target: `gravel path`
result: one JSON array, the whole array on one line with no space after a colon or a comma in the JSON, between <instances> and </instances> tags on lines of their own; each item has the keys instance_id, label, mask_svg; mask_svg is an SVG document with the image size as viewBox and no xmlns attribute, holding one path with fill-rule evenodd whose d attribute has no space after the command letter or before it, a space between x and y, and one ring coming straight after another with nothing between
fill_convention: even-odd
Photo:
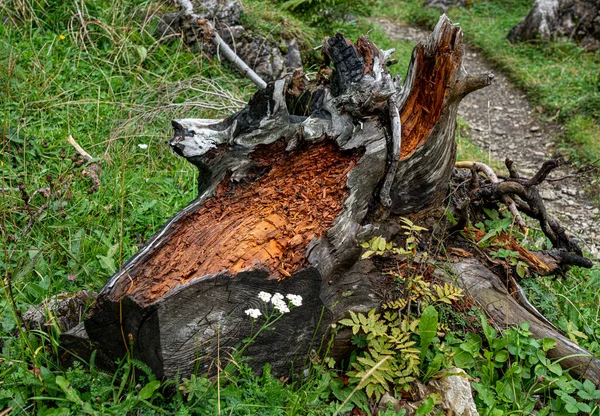
<instances>
[{"instance_id":1,"label":"gravel path","mask_svg":"<svg viewBox=\"0 0 600 416\"><path fill-rule=\"evenodd\" d=\"M495 75L494 83L488 87L470 94L462 102L458 114L466 120L470 128L469 134L472 141L490 154L491 158L501 161L508 157L514 161L517 168L524 176L532 176L543 163L554 156L553 138L558 132L559 126L553 123L541 120L533 111L524 93L512 85L508 78L492 66L479 52L467 47L464 59L464 65L467 71L472 74L491 72ZM583 190L584 185L588 185L589 178L582 179L569 179L557 182L544 182L539 189L549 211L558 218L568 231L580 239L585 249L589 251L593 257L600 260L600 210L591 203L591 199ZM417 42L430 33L417 27L399 25L389 20L377 19L376 23L384 28L390 38ZM556 171L549 177L558 178L574 172L567 166Z\"/></svg>"}]
</instances>

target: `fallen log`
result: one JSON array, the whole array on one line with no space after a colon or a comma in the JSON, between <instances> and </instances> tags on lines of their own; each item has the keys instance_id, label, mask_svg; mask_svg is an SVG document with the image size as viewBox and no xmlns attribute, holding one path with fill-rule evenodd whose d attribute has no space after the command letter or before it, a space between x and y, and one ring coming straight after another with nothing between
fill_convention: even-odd
<instances>
[{"instance_id":1,"label":"fallen log","mask_svg":"<svg viewBox=\"0 0 600 416\"><path fill-rule=\"evenodd\" d=\"M300 294L305 304L280 318L274 330L261 332L244 352L256 370L269 361L274 374L285 374L306 365L307 358L322 351L331 334L331 326L352 310L365 312L380 305L380 289L387 279L370 260L359 261L362 242L380 234L391 238L400 230L393 218L410 214L417 220L438 219L449 193L456 155L455 129L458 105L465 95L492 82L492 74L469 75L463 67L462 31L443 15L430 37L415 47L405 82L391 76L386 64L392 51L382 51L363 36L354 44L340 34L324 40L324 63L315 80L310 81L300 72L272 83L255 94L244 109L222 120L175 119L171 148L199 168L198 198L172 218L106 284L83 324L63 336L77 352L96 347L104 357L115 359L128 354L147 363L159 377L185 376L196 370L214 372L218 366L217 357L224 357L256 330L244 311L260 307L259 292ZM481 186L482 191L470 197L494 201L509 191L498 191L498 183ZM339 334L328 352L335 357L349 353L349 339ZM568 240L561 249L573 248Z\"/></svg>"}]
</instances>

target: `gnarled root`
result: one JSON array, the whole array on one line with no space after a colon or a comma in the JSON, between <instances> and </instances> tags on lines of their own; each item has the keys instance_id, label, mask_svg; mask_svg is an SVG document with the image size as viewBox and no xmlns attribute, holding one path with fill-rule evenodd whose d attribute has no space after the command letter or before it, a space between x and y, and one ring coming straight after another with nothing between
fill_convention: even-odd
<instances>
[{"instance_id":1,"label":"gnarled root","mask_svg":"<svg viewBox=\"0 0 600 416\"><path fill-rule=\"evenodd\" d=\"M507 159L505 163L509 173L509 177L500 177L488 166L482 163L469 161L456 163L455 167L461 169L470 169L472 173L471 180L471 202L476 201L486 204L504 203L513 216L515 222L522 230L527 231L521 212L537 220L542 230L551 242L553 246L552 250L546 251L540 255L549 256L560 266L576 265L582 267L592 267L593 263L583 256L581 249L575 241L569 237L566 231L555 218L549 215L537 187L545 181L550 173L564 163L562 159L547 160L532 178L522 178L515 169L513 161ZM478 173L483 173L487 179L479 177ZM466 215L466 210L460 209L461 215ZM458 223L465 223L464 219Z\"/></svg>"}]
</instances>

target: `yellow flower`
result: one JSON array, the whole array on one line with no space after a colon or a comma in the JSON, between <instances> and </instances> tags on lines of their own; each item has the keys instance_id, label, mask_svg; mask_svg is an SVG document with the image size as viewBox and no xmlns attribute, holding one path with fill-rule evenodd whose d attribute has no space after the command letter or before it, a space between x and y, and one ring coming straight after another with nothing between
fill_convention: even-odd
<instances>
[{"instance_id":1,"label":"yellow flower","mask_svg":"<svg viewBox=\"0 0 600 416\"><path fill-rule=\"evenodd\" d=\"M66 39L66 37L65 36L61 34L60 36L59 34L59 39L62 40Z\"/></svg>"}]
</instances>

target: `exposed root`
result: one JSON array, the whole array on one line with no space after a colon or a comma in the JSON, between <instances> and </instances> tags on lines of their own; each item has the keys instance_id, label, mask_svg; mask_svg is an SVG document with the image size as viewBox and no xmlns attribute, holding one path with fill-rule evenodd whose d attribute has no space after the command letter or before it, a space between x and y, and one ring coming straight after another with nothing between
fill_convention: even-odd
<instances>
[{"instance_id":1,"label":"exposed root","mask_svg":"<svg viewBox=\"0 0 600 416\"><path fill-rule=\"evenodd\" d=\"M471 200L478 200L488 203L504 202L520 228L526 231L525 223L521 217L520 212L524 213L538 221L542 230L552 243L554 249L541 253L545 263L553 263L557 267L551 267L552 271L556 271L559 267L575 265L582 267L592 267L593 263L584 257L578 244L568 236L565 229L559 224L557 220L549 215L537 187L545 181L550 173L565 162L561 159L547 160L532 178L522 178L514 168L512 160L506 159L505 164L509 172L509 177L504 177L500 179L490 167L482 163L469 161L456 163L455 167L462 169L471 169L472 173L471 184ZM465 214L461 205L459 223L465 223ZM476 172L482 172L489 180L481 182Z\"/></svg>"},{"instance_id":2,"label":"exposed root","mask_svg":"<svg viewBox=\"0 0 600 416\"><path fill-rule=\"evenodd\" d=\"M490 167L485 164L478 162L462 161L464 162L457 162L454 167L458 168L473 169L486 175L491 182L496 184L499 183L499 179L495 173ZM525 222L518 211L514 200L507 194L502 194L501 198L513 216L515 222L523 231L527 232L527 228Z\"/></svg>"}]
</instances>

